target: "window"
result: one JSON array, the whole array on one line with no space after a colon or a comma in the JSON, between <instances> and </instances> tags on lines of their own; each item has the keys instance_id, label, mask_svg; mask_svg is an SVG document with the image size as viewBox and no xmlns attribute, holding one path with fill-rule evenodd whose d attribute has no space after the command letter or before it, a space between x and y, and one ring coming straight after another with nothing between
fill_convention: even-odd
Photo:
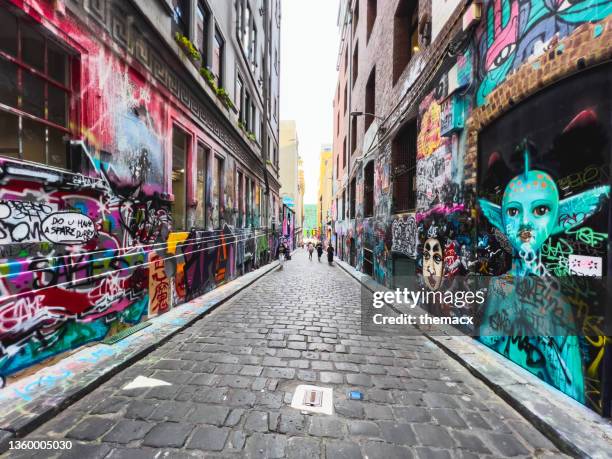
<instances>
[{"instance_id":1,"label":"window","mask_svg":"<svg viewBox=\"0 0 612 459\"><path fill-rule=\"evenodd\" d=\"M347 164L347 141L346 136L343 142L343 152L342 167L343 171Z\"/></svg>"},{"instance_id":2,"label":"window","mask_svg":"<svg viewBox=\"0 0 612 459\"><path fill-rule=\"evenodd\" d=\"M343 105L343 109L346 116L347 109L348 93L348 84L349 83L345 84L344 95Z\"/></svg>"},{"instance_id":3,"label":"window","mask_svg":"<svg viewBox=\"0 0 612 459\"><path fill-rule=\"evenodd\" d=\"M256 66L257 58L257 30L255 26L256 25L253 25L252 30L252 36L250 44L248 53L251 64L251 70L254 72Z\"/></svg>"},{"instance_id":4,"label":"window","mask_svg":"<svg viewBox=\"0 0 612 459\"><path fill-rule=\"evenodd\" d=\"M348 47L345 48L344 57L344 67L343 71L345 74L348 70Z\"/></svg>"},{"instance_id":5,"label":"window","mask_svg":"<svg viewBox=\"0 0 612 459\"><path fill-rule=\"evenodd\" d=\"M244 176L242 172L238 172L238 217L237 226L240 228L244 227L244 186L243 179L244 181Z\"/></svg>"},{"instance_id":6,"label":"window","mask_svg":"<svg viewBox=\"0 0 612 459\"><path fill-rule=\"evenodd\" d=\"M236 81L235 101L235 105L239 115L239 120L244 122L244 118L243 107L242 101L244 96L244 84L241 76L238 74Z\"/></svg>"},{"instance_id":7,"label":"window","mask_svg":"<svg viewBox=\"0 0 612 459\"><path fill-rule=\"evenodd\" d=\"M177 231L185 231L187 226L186 219L186 162L189 137L186 132L176 126L173 126L172 141L173 146L172 153L172 193L174 196L174 201L172 206L173 228Z\"/></svg>"},{"instance_id":8,"label":"window","mask_svg":"<svg viewBox=\"0 0 612 459\"><path fill-rule=\"evenodd\" d=\"M393 210L395 213L412 210L416 207L416 168L417 136L416 119L405 125L393 140L392 147L392 166L393 188Z\"/></svg>"},{"instance_id":9,"label":"window","mask_svg":"<svg viewBox=\"0 0 612 459\"><path fill-rule=\"evenodd\" d=\"M244 4L242 0L235 0L236 20L236 36L239 43L241 42L242 38L242 32L244 25L243 17L244 15Z\"/></svg>"},{"instance_id":10,"label":"window","mask_svg":"<svg viewBox=\"0 0 612 459\"><path fill-rule=\"evenodd\" d=\"M340 170L339 166L340 162L340 156L339 153L336 157L336 168L335 175L336 179L338 179L340 175Z\"/></svg>"},{"instance_id":11,"label":"window","mask_svg":"<svg viewBox=\"0 0 612 459\"><path fill-rule=\"evenodd\" d=\"M201 0L200 2L199 0L196 11L196 36L194 41L202 56L202 61L205 66L208 62L208 36L210 15L208 10Z\"/></svg>"},{"instance_id":12,"label":"window","mask_svg":"<svg viewBox=\"0 0 612 459\"><path fill-rule=\"evenodd\" d=\"M342 203L341 216L341 220L344 220L345 216L345 196L346 190L344 190L342 194Z\"/></svg>"},{"instance_id":13,"label":"window","mask_svg":"<svg viewBox=\"0 0 612 459\"><path fill-rule=\"evenodd\" d=\"M374 116L368 114L375 114L376 106L376 86L375 82L376 74L376 67L374 67L371 72L366 85L365 98L365 126L364 131L367 131L371 124L374 119Z\"/></svg>"},{"instance_id":14,"label":"window","mask_svg":"<svg viewBox=\"0 0 612 459\"><path fill-rule=\"evenodd\" d=\"M250 131L254 133L256 129L257 123L257 111L255 106L254 103L251 103L251 119L249 131Z\"/></svg>"},{"instance_id":15,"label":"window","mask_svg":"<svg viewBox=\"0 0 612 459\"><path fill-rule=\"evenodd\" d=\"M358 74L358 62L359 64L358 57L358 43L356 43L353 54L352 65L352 84L354 87Z\"/></svg>"},{"instance_id":16,"label":"window","mask_svg":"<svg viewBox=\"0 0 612 459\"><path fill-rule=\"evenodd\" d=\"M393 83L395 84L411 59L414 53L418 52L418 0L400 0L394 19L393 48Z\"/></svg>"},{"instance_id":17,"label":"window","mask_svg":"<svg viewBox=\"0 0 612 459\"><path fill-rule=\"evenodd\" d=\"M224 41L219 30L215 28L215 33L213 46L212 65L212 72L215 77L216 82L218 86L222 86L223 82L223 69L224 47Z\"/></svg>"},{"instance_id":18,"label":"window","mask_svg":"<svg viewBox=\"0 0 612 459\"><path fill-rule=\"evenodd\" d=\"M374 201L374 161L371 161L365 166L364 171L364 217L373 217Z\"/></svg>"},{"instance_id":19,"label":"window","mask_svg":"<svg viewBox=\"0 0 612 459\"><path fill-rule=\"evenodd\" d=\"M349 189L350 195L349 217L350 219L355 218L356 204L356 179L355 177L351 180L350 187L350 191Z\"/></svg>"},{"instance_id":20,"label":"window","mask_svg":"<svg viewBox=\"0 0 612 459\"><path fill-rule=\"evenodd\" d=\"M351 124L351 154L352 156L355 152L357 147L357 117L352 117Z\"/></svg>"},{"instance_id":21,"label":"window","mask_svg":"<svg viewBox=\"0 0 612 459\"><path fill-rule=\"evenodd\" d=\"M352 32L354 35L357 28L357 27L359 19L359 0L356 0L355 5L355 6L352 17Z\"/></svg>"},{"instance_id":22,"label":"window","mask_svg":"<svg viewBox=\"0 0 612 459\"><path fill-rule=\"evenodd\" d=\"M367 0L367 40L369 40L376 18L377 14L377 0Z\"/></svg>"},{"instance_id":23,"label":"window","mask_svg":"<svg viewBox=\"0 0 612 459\"><path fill-rule=\"evenodd\" d=\"M198 143L197 150L197 156L196 160L197 166L196 198L197 202L196 215L196 225L201 228L206 228L206 167L209 150L202 144Z\"/></svg>"},{"instance_id":24,"label":"window","mask_svg":"<svg viewBox=\"0 0 612 459\"><path fill-rule=\"evenodd\" d=\"M275 47L274 52L274 62L275 72L277 76L279 73L279 58L277 49Z\"/></svg>"},{"instance_id":25,"label":"window","mask_svg":"<svg viewBox=\"0 0 612 459\"><path fill-rule=\"evenodd\" d=\"M173 12L172 17L173 21L172 26L172 32L179 32L183 35L188 36L189 32L189 14L190 0L171 0L172 8Z\"/></svg>"},{"instance_id":26,"label":"window","mask_svg":"<svg viewBox=\"0 0 612 459\"><path fill-rule=\"evenodd\" d=\"M247 6L244 16L243 25L242 47L245 52L248 52L251 35L251 31L250 27L251 23L251 10L249 6Z\"/></svg>"},{"instance_id":27,"label":"window","mask_svg":"<svg viewBox=\"0 0 612 459\"><path fill-rule=\"evenodd\" d=\"M68 53L35 28L0 9L0 104L5 104L0 110L0 154L3 155L62 168L69 167L67 153L66 138L69 134L69 103L72 93L70 87L70 59Z\"/></svg>"},{"instance_id":28,"label":"window","mask_svg":"<svg viewBox=\"0 0 612 459\"><path fill-rule=\"evenodd\" d=\"M224 165L223 159L215 155L213 162L213 168L212 173L213 177L212 196L212 209L211 226L216 229L221 228L223 201L223 192L222 194L223 187Z\"/></svg>"},{"instance_id":29,"label":"window","mask_svg":"<svg viewBox=\"0 0 612 459\"><path fill-rule=\"evenodd\" d=\"M250 203L250 226L254 226L256 225L255 218L255 182L252 180L250 180L249 201L250 199L249 205Z\"/></svg>"},{"instance_id":30,"label":"window","mask_svg":"<svg viewBox=\"0 0 612 459\"><path fill-rule=\"evenodd\" d=\"M244 116L243 123L247 131L251 129L249 124L251 119L251 97L247 90L245 93L244 108Z\"/></svg>"}]
</instances>

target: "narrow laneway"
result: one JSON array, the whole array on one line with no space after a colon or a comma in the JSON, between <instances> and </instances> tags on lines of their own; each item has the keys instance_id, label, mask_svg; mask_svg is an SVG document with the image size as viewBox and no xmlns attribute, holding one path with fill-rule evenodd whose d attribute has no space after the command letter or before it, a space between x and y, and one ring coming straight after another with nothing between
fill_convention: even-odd
<instances>
[{"instance_id":1,"label":"narrow laneway","mask_svg":"<svg viewBox=\"0 0 612 459\"><path fill-rule=\"evenodd\" d=\"M55 456L87 458L194 457L328 457L333 459L365 456L373 458L416 457L420 458L525 456L560 456L555 447L492 391L424 337L369 337L360 334L360 286L338 267L308 260L306 253L299 249L281 271L274 271L127 370L119 374L30 435L29 439L72 439L74 449ZM304 414L289 407L295 386L304 382L334 388L334 415ZM172 383L166 386L143 389L121 390L139 374ZM347 400L348 390L360 390L365 396L363 401ZM49 457L50 453L29 451L21 453L29 457Z\"/></svg>"}]
</instances>

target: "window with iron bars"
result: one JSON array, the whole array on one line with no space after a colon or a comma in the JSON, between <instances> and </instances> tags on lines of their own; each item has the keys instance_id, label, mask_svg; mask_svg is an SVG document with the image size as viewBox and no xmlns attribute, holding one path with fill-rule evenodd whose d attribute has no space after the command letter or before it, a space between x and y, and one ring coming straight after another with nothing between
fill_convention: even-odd
<instances>
[{"instance_id":1,"label":"window with iron bars","mask_svg":"<svg viewBox=\"0 0 612 459\"><path fill-rule=\"evenodd\" d=\"M417 128L416 119L407 123L395 137L392 144L392 168L393 190L393 212L396 213L414 210L416 206L416 166L417 144Z\"/></svg>"}]
</instances>

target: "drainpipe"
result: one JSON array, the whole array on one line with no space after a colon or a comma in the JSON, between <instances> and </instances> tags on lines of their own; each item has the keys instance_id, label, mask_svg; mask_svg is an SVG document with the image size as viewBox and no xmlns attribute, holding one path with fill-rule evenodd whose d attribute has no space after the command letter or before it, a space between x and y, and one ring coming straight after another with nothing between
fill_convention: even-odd
<instances>
[{"instance_id":1,"label":"drainpipe","mask_svg":"<svg viewBox=\"0 0 612 459\"><path fill-rule=\"evenodd\" d=\"M268 120L269 116L268 111L268 99L269 95L268 80L269 53L270 49L271 30L268 26L268 18L269 14L268 10L269 4L269 0L264 0L263 5L264 13L263 18L265 34L264 35L265 39L264 48L264 63L262 71L263 85L263 129L261 135L261 156L263 164L265 188L264 196L266 200L264 221L266 226L265 235L269 246L269 230L268 226L270 209L270 191L268 177L267 162L269 159L269 151ZM268 250L270 251L270 246Z\"/></svg>"},{"instance_id":2,"label":"drainpipe","mask_svg":"<svg viewBox=\"0 0 612 459\"><path fill-rule=\"evenodd\" d=\"M347 202L344 203L343 208L344 217L346 217L346 205L348 202L349 212L349 223L350 220L351 187L350 187L352 167L352 154L354 147L352 143L352 120L350 114L352 110L353 70L353 26L352 22L353 18L353 14L352 1L350 1L351 5L347 10L348 19L347 23L349 36L347 54L349 64L347 85L349 89L347 92L348 102L347 100L348 116L347 115L348 123L348 154L347 187ZM343 251L341 259L344 259L344 243L342 249ZM346 226L348 229L348 222Z\"/></svg>"}]
</instances>

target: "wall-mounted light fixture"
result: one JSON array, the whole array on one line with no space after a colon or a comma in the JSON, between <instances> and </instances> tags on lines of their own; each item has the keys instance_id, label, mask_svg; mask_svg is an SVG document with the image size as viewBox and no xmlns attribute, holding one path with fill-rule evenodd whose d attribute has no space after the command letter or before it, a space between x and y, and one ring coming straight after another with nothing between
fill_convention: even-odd
<instances>
[{"instance_id":1,"label":"wall-mounted light fixture","mask_svg":"<svg viewBox=\"0 0 612 459\"><path fill-rule=\"evenodd\" d=\"M371 116L379 120L383 121L385 120L381 117L371 113L364 112L358 111L353 111L355 112L350 112L350 116L352 117L365 116Z\"/></svg>"}]
</instances>

